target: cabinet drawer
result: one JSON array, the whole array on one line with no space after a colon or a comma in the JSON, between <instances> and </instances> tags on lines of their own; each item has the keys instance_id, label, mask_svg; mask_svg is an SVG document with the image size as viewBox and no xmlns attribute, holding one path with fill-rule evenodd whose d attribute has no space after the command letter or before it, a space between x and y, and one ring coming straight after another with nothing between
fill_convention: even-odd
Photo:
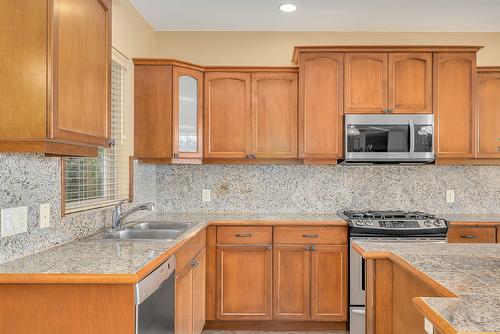
<instances>
[{"instance_id":1,"label":"cabinet drawer","mask_svg":"<svg viewBox=\"0 0 500 334\"><path fill-rule=\"evenodd\" d=\"M176 274L181 273L185 266L189 264L191 260L193 260L196 255L206 246L206 229L203 229L183 246L180 250L176 252Z\"/></svg>"},{"instance_id":2,"label":"cabinet drawer","mask_svg":"<svg viewBox=\"0 0 500 334\"><path fill-rule=\"evenodd\" d=\"M451 226L448 232L448 242L451 243L495 243L496 238L496 234L495 227L455 227Z\"/></svg>"},{"instance_id":3,"label":"cabinet drawer","mask_svg":"<svg viewBox=\"0 0 500 334\"><path fill-rule=\"evenodd\" d=\"M347 244L347 227L329 226L281 226L275 227L274 234L274 242L280 244L332 244Z\"/></svg>"},{"instance_id":4,"label":"cabinet drawer","mask_svg":"<svg viewBox=\"0 0 500 334\"><path fill-rule=\"evenodd\" d=\"M268 244L272 243L272 227L268 226L224 226L220 227L217 227L217 243L222 244Z\"/></svg>"}]
</instances>

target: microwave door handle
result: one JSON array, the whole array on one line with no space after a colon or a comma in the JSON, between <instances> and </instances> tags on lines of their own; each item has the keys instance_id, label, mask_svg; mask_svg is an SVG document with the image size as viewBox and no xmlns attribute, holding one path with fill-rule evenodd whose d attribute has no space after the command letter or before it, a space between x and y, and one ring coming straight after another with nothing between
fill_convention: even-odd
<instances>
[{"instance_id":1,"label":"microwave door handle","mask_svg":"<svg viewBox=\"0 0 500 334\"><path fill-rule=\"evenodd\" d=\"M414 120L410 120L409 122L410 130L410 157L413 158L414 158L415 154L415 127Z\"/></svg>"}]
</instances>

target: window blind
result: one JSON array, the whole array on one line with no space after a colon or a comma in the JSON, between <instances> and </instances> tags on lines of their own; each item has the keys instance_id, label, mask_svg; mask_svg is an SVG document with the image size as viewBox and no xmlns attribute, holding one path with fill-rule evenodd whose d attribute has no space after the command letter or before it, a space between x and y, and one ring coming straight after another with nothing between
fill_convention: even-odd
<instances>
[{"instance_id":1,"label":"window blind","mask_svg":"<svg viewBox=\"0 0 500 334\"><path fill-rule=\"evenodd\" d=\"M129 99L130 95L129 72L127 62L113 55L111 79L111 137L114 144L109 148L99 148L97 158L64 158L64 177L65 211L67 213L112 205L121 200L129 198L130 178L129 154L128 149L127 135L130 106Z\"/></svg>"}]
</instances>

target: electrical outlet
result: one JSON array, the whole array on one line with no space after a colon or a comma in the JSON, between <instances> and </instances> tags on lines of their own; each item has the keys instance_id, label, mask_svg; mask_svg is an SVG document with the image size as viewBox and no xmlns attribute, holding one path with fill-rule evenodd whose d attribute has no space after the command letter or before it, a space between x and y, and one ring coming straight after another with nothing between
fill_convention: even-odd
<instances>
[{"instance_id":1,"label":"electrical outlet","mask_svg":"<svg viewBox=\"0 0 500 334\"><path fill-rule=\"evenodd\" d=\"M454 190L447 190L446 193L446 202L451 204L455 202L455 195Z\"/></svg>"},{"instance_id":2,"label":"electrical outlet","mask_svg":"<svg viewBox=\"0 0 500 334\"><path fill-rule=\"evenodd\" d=\"M203 189L202 192L202 202L210 202L211 200L211 190L209 189Z\"/></svg>"},{"instance_id":3,"label":"electrical outlet","mask_svg":"<svg viewBox=\"0 0 500 334\"><path fill-rule=\"evenodd\" d=\"M22 233L27 232L27 215L28 207L16 207L18 208L1 209L1 232L0 236L3 237L11 236Z\"/></svg>"},{"instance_id":4,"label":"electrical outlet","mask_svg":"<svg viewBox=\"0 0 500 334\"><path fill-rule=\"evenodd\" d=\"M50 226L50 205L49 203L45 203L45 204L40 205L40 213L39 220L40 228L44 229L45 228L49 228Z\"/></svg>"}]
</instances>

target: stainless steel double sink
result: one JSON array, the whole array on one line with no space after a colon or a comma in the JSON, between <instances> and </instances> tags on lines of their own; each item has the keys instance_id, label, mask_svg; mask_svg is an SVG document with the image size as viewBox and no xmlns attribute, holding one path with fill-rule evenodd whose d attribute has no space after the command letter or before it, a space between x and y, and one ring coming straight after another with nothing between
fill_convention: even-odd
<instances>
[{"instance_id":1,"label":"stainless steel double sink","mask_svg":"<svg viewBox=\"0 0 500 334\"><path fill-rule=\"evenodd\" d=\"M132 224L120 230L115 231L111 230L105 232L102 238L105 239L134 240L172 240L184 232L191 227L194 223L182 222L156 221L140 221Z\"/></svg>"}]
</instances>

